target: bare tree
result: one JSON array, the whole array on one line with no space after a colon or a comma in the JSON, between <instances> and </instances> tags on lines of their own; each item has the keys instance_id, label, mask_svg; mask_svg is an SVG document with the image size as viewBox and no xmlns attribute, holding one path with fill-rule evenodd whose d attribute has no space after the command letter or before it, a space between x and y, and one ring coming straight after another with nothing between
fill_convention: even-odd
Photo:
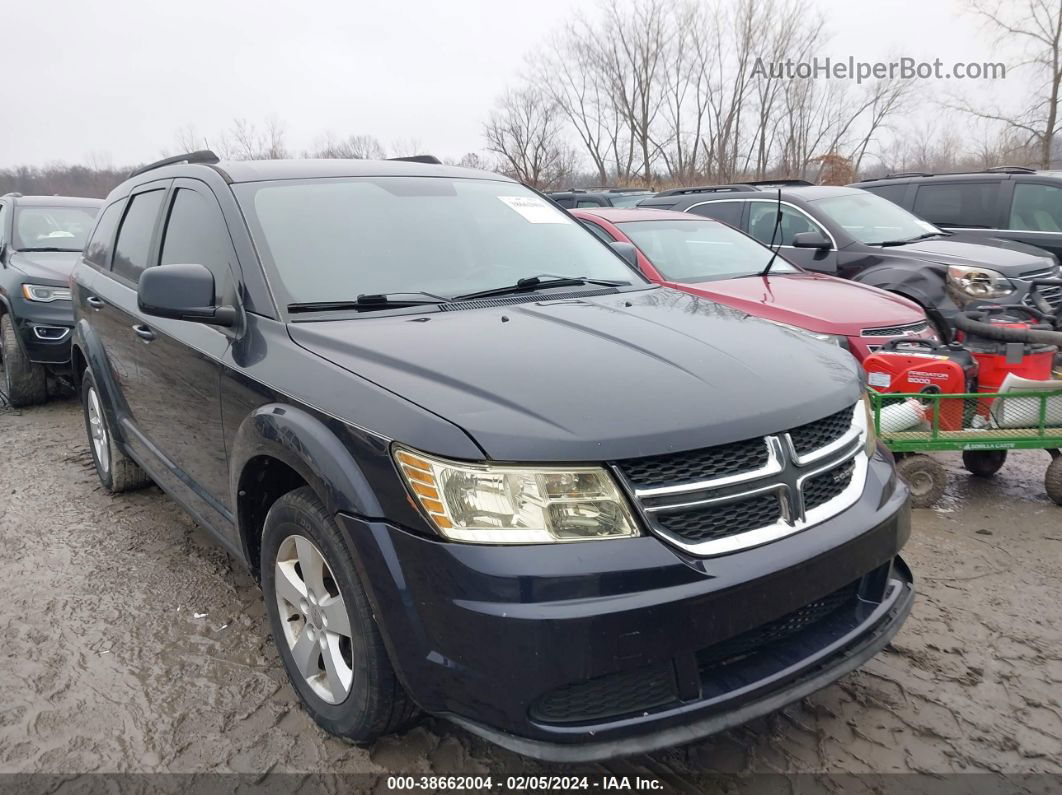
<instances>
[{"instance_id":1,"label":"bare tree","mask_svg":"<svg viewBox=\"0 0 1062 795\"><path fill-rule=\"evenodd\" d=\"M499 100L484 129L488 150L499 156L502 171L521 181L538 188L553 187L570 174L575 160L571 150L564 142L560 131L562 112L555 101L544 92L529 85L508 92Z\"/></svg>"},{"instance_id":2,"label":"bare tree","mask_svg":"<svg viewBox=\"0 0 1062 795\"><path fill-rule=\"evenodd\" d=\"M329 132L319 139L314 148L307 152L307 156L316 158L329 159L383 159L387 157L387 153L384 147L373 135L350 135L339 140L333 133Z\"/></svg>"},{"instance_id":3,"label":"bare tree","mask_svg":"<svg viewBox=\"0 0 1062 795\"><path fill-rule=\"evenodd\" d=\"M982 20L988 29L994 33L997 45L1013 44L1021 47L1023 60L1017 65L1032 71L1032 92L1022 108L1009 112L1000 109L984 110L968 100L959 100L955 107L970 115L1002 124L1006 128L1024 137L1024 144L1038 148L1038 166L1050 169L1059 125L1059 105L1062 89L1062 3L1058 0L969 0L970 11Z\"/></svg>"}]
</instances>

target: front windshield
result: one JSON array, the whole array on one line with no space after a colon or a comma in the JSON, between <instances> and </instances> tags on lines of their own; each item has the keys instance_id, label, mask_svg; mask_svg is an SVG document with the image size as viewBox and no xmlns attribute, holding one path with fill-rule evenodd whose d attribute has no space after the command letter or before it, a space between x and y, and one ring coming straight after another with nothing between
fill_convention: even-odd
<instances>
[{"instance_id":1,"label":"front windshield","mask_svg":"<svg viewBox=\"0 0 1062 795\"><path fill-rule=\"evenodd\" d=\"M811 204L860 242L871 245L879 245L884 242L907 241L933 234L942 234L938 228L912 214L890 201L871 193L861 192L815 200Z\"/></svg>"},{"instance_id":2,"label":"front windshield","mask_svg":"<svg viewBox=\"0 0 1062 795\"><path fill-rule=\"evenodd\" d=\"M15 207L13 245L18 250L57 249L67 251L82 251L99 209L93 206L82 207L68 206L40 206L29 205Z\"/></svg>"},{"instance_id":3,"label":"front windshield","mask_svg":"<svg viewBox=\"0 0 1062 795\"><path fill-rule=\"evenodd\" d=\"M370 177L247 183L233 186L262 254L284 291L288 304L354 300L360 295L427 292L447 298L510 285L525 277L584 277L645 284L621 258L561 211L520 185L504 181L413 177Z\"/></svg>"},{"instance_id":4,"label":"front windshield","mask_svg":"<svg viewBox=\"0 0 1062 795\"><path fill-rule=\"evenodd\" d=\"M634 207L641 201L655 194L651 192L647 191L643 192L616 194L611 194L609 197L613 207Z\"/></svg>"},{"instance_id":5,"label":"front windshield","mask_svg":"<svg viewBox=\"0 0 1062 795\"><path fill-rule=\"evenodd\" d=\"M749 276L761 273L772 256L772 251L746 235L722 223L706 219L690 218L691 219L661 220L629 222L618 224L626 236L642 251L664 278L672 282L692 283ZM773 262L770 273L794 273L798 270L779 255Z\"/></svg>"}]
</instances>

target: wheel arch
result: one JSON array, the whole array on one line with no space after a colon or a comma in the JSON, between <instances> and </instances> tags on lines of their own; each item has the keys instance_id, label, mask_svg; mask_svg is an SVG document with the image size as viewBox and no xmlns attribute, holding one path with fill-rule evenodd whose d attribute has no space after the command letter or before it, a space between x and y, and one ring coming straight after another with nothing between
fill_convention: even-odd
<instances>
[{"instance_id":1,"label":"wheel arch","mask_svg":"<svg viewBox=\"0 0 1062 795\"><path fill-rule=\"evenodd\" d=\"M309 411L287 404L274 403L261 406L246 417L238 429L230 450L230 486L236 511L236 524L246 559L255 577L260 578L261 533L266 514L276 499L295 488L309 486L332 515L340 512L361 516L381 516L382 509L361 468L345 445L323 421Z\"/></svg>"}]
</instances>

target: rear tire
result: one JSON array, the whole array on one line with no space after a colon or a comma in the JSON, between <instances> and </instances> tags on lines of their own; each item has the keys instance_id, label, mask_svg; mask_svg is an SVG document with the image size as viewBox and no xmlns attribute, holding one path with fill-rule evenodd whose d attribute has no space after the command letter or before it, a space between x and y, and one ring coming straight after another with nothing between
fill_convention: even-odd
<instances>
[{"instance_id":1,"label":"rear tire","mask_svg":"<svg viewBox=\"0 0 1062 795\"><path fill-rule=\"evenodd\" d=\"M351 555L339 529L315 493L306 486L283 495L271 507L265 519L261 555L261 582L273 638L293 687L308 712L323 730L363 745L412 724L418 711L397 679Z\"/></svg>"},{"instance_id":2,"label":"rear tire","mask_svg":"<svg viewBox=\"0 0 1062 795\"><path fill-rule=\"evenodd\" d=\"M19 344L10 314L4 314L0 319L0 358L2 358L4 372L3 389L12 407L25 407L44 403L47 399L47 374L44 366L30 361Z\"/></svg>"},{"instance_id":3,"label":"rear tire","mask_svg":"<svg viewBox=\"0 0 1062 795\"><path fill-rule=\"evenodd\" d=\"M1053 460L1046 470L1045 477L1045 489L1049 498L1058 505L1062 505L1062 456L1053 456Z\"/></svg>"},{"instance_id":4,"label":"rear tire","mask_svg":"<svg viewBox=\"0 0 1062 795\"><path fill-rule=\"evenodd\" d=\"M975 476L985 478L990 478L996 474L1006 461L1007 455L1007 450L967 450L962 452L962 457L965 468Z\"/></svg>"},{"instance_id":5,"label":"rear tire","mask_svg":"<svg viewBox=\"0 0 1062 795\"><path fill-rule=\"evenodd\" d=\"M91 372L86 369L82 378L82 404L89 447L98 476L103 486L110 492L115 494L140 488L151 483L150 478L138 464L130 458L118 447L108 423L101 398Z\"/></svg>"},{"instance_id":6,"label":"rear tire","mask_svg":"<svg viewBox=\"0 0 1062 795\"><path fill-rule=\"evenodd\" d=\"M911 454L899 459L896 465L898 475L909 487L911 494L911 505L916 508L930 508L943 496L947 483L947 473L943 466L933 458L924 454Z\"/></svg>"}]
</instances>

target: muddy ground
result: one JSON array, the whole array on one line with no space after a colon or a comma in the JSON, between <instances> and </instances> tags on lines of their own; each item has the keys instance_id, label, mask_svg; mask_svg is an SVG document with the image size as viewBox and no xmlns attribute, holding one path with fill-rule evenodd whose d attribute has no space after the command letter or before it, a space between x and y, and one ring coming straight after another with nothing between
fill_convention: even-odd
<instances>
[{"instance_id":1,"label":"muddy ground","mask_svg":"<svg viewBox=\"0 0 1062 795\"><path fill-rule=\"evenodd\" d=\"M113 498L101 490L93 471L77 401L68 399L30 410L0 414L0 772L200 771L465 772L571 771L524 760L441 721L431 721L363 750L320 732L298 705L270 641L258 590L249 575L156 488ZM1062 510L1046 500L1041 483L1046 453L1017 453L993 482L967 477L955 456L945 456L952 474L949 492L940 509L916 511L913 537L905 551L920 590L912 616L888 651L833 686L779 713L696 745L589 768L659 776L678 786L700 772L1062 772Z\"/></svg>"}]
</instances>

